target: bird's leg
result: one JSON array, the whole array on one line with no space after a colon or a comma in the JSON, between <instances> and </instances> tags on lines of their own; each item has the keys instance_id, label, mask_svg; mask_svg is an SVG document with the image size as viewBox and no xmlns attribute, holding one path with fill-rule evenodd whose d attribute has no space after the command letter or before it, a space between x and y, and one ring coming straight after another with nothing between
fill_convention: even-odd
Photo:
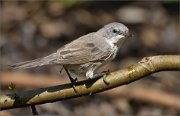
<instances>
[{"instance_id":1,"label":"bird's leg","mask_svg":"<svg viewBox=\"0 0 180 116\"><path fill-rule=\"evenodd\" d=\"M73 86L74 91L77 93L77 92L75 88L75 83L77 80L77 78L73 79L75 78L72 78L67 68L63 65L63 67L65 70Z\"/></svg>"},{"instance_id":2,"label":"bird's leg","mask_svg":"<svg viewBox=\"0 0 180 116\"><path fill-rule=\"evenodd\" d=\"M72 78L68 70L64 65L63 67L65 70L71 82L73 83L77 81L77 78L74 79L73 76Z\"/></svg>"},{"instance_id":3,"label":"bird's leg","mask_svg":"<svg viewBox=\"0 0 180 116\"><path fill-rule=\"evenodd\" d=\"M59 71L60 75L63 69L63 65Z\"/></svg>"},{"instance_id":4,"label":"bird's leg","mask_svg":"<svg viewBox=\"0 0 180 116\"><path fill-rule=\"evenodd\" d=\"M64 68L66 72L67 73L69 78L71 82L76 82L77 80L77 78L73 79L75 78L72 78L68 70L67 71L67 67L66 69L63 65L62 67L59 71L60 73L60 75L63 69Z\"/></svg>"}]
</instances>

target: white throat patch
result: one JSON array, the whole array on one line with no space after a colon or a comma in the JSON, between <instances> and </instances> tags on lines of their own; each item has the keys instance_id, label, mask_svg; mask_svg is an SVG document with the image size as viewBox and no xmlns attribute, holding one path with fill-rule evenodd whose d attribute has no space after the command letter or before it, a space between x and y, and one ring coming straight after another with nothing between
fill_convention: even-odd
<instances>
[{"instance_id":1,"label":"white throat patch","mask_svg":"<svg viewBox=\"0 0 180 116\"><path fill-rule=\"evenodd\" d=\"M117 35L117 36L110 39L106 39L107 42L112 46L116 45L119 41L122 41L120 39L124 38L126 36L122 35Z\"/></svg>"}]
</instances>

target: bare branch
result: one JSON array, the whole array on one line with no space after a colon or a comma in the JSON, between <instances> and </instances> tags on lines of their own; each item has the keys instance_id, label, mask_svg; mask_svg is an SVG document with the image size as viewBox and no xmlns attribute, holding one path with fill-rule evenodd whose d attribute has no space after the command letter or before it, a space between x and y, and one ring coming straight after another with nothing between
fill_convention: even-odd
<instances>
[{"instance_id":1,"label":"bare branch","mask_svg":"<svg viewBox=\"0 0 180 116\"><path fill-rule=\"evenodd\" d=\"M162 71L171 70L173 71L180 70L180 56L178 55L162 55L160 56L146 57L136 64L133 65L127 68L114 72L110 74L106 77L106 81L110 84L106 85L101 77L101 79L96 79L81 81L76 83L76 88L77 92L75 92L72 86L72 84L67 84L56 86L46 88L42 88L34 90L26 91L19 93L17 93L18 97L18 99L16 99L15 95L11 94L0 96L0 108L1 110L10 109L21 107L29 106L38 104L42 104L50 102L58 101L60 100L73 98L85 95L91 95L95 93L107 90L122 85L127 84L139 79L143 78L143 77L155 72Z\"/></svg>"}]
</instances>

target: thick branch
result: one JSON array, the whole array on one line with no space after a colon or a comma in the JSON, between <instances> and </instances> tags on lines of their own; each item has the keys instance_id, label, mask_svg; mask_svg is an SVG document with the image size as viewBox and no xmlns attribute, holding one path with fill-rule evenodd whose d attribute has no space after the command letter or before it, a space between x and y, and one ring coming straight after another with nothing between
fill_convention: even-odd
<instances>
[{"instance_id":1,"label":"thick branch","mask_svg":"<svg viewBox=\"0 0 180 116\"><path fill-rule=\"evenodd\" d=\"M74 90L71 84L66 84L52 87L44 88L17 93L17 95L11 94L0 96L0 109L2 110L15 108L22 107L39 104L43 104L45 103L57 101L65 99L74 98L80 96L87 95L91 95L95 93L103 91L122 85L127 84L136 80L140 79L145 76L155 72L162 71L170 70L174 71L176 70L180 70L180 56L178 55L163 55L161 56L156 56L143 58L140 62L129 67L112 73L107 76L106 79L109 84L107 85L104 83L102 78L100 79L96 79L81 81L76 83L76 86L77 94Z\"/></svg>"}]
</instances>

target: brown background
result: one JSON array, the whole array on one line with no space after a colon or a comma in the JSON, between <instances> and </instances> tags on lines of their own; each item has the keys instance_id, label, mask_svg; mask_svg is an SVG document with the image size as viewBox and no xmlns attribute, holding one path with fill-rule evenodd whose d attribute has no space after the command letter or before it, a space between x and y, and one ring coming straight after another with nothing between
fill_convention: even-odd
<instances>
[{"instance_id":1,"label":"brown background","mask_svg":"<svg viewBox=\"0 0 180 116\"><path fill-rule=\"evenodd\" d=\"M124 23L130 29L133 34L133 37L126 41L124 45L120 50L115 60L111 63L101 69L101 70L110 69L111 72L131 65L146 56L175 54L179 54L179 2L173 1L155 2L150 2L146 1L142 2L120 2L116 1L112 2L109 1L105 2L100 1L96 2L92 1L72 1L74 0L54 1L49 2L47 1L9 1L1 1L0 16L0 25L1 29L0 38L0 47L1 51L0 62L0 68L1 72L0 77L0 95L11 92L7 88L12 81L16 86L17 91L51 86L69 82L68 78L64 71L60 74L59 71L61 66L47 66L30 69L22 71L15 71L10 69L8 65L18 62L37 58L45 56L55 51L60 47L69 42L81 36L90 32L96 31L104 25L114 21ZM96 95L51 103L37 106L37 109L40 115L45 116L59 115L66 116L117 116L121 115L125 116L129 116L133 115L138 116L176 116L180 115L180 105L178 105L180 92L179 89L180 85L179 76L180 78L179 72L171 72L167 71L154 74L130 84ZM8 116L31 115L31 108L21 108L0 112L0 116L6 115Z\"/></svg>"}]
</instances>

